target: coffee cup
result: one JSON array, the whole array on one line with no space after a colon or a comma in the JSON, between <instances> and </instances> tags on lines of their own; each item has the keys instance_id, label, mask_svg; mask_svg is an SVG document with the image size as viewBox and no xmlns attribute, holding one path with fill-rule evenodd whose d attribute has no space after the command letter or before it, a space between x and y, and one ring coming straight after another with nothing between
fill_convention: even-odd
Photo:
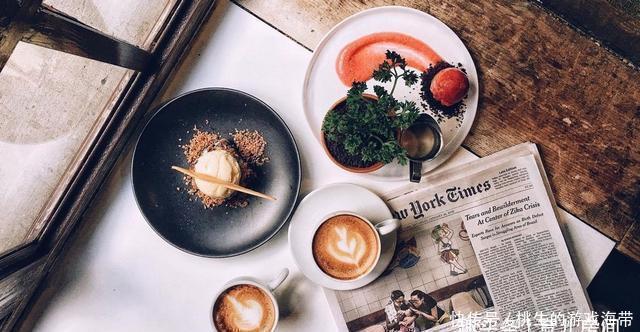
<instances>
[{"instance_id":1,"label":"coffee cup","mask_svg":"<svg viewBox=\"0 0 640 332\"><path fill-rule=\"evenodd\" d=\"M360 215L346 211L339 211L324 217L315 229L311 247L312 254L317 267L325 276L333 280L343 282L352 282L360 279L372 272L378 263L381 255L382 242L386 235L396 231L400 227L399 219L390 219L375 223Z\"/></svg>"},{"instance_id":2,"label":"coffee cup","mask_svg":"<svg viewBox=\"0 0 640 332\"><path fill-rule=\"evenodd\" d=\"M273 293L278 286L280 286L289 274L289 270L285 268L273 279L267 283L252 277L240 277L227 282L215 296L211 310L211 320L215 331L223 332L228 331L250 331L271 332L275 331L279 317L279 309L278 304Z\"/></svg>"}]
</instances>

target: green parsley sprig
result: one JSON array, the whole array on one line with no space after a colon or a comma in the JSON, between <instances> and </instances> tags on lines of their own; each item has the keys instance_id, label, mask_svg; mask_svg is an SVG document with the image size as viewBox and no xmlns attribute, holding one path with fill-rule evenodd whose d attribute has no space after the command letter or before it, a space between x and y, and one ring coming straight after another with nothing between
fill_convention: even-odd
<instances>
[{"instance_id":1,"label":"green parsley sprig","mask_svg":"<svg viewBox=\"0 0 640 332\"><path fill-rule=\"evenodd\" d=\"M374 80L383 83L393 82L390 93L382 85L376 85L372 88L379 99L375 100L364 96L367 86L366 82L354 82L347 93L345 108L330 111L324 119L322 129L327 139L333 142L339 142L350 155L360 157L363 162L378 162L389 163L395 159L404 166L408 161L405 149L399 145L397 136L399 131L407 128L418 118L419 111L415 102L409 101L398 101L393 95L400 78L409 87L417 83L418 75L412 70L406 68L406 61L397 52L386 50L386 58L373 73Z\"/></svg>"}]
</instances>

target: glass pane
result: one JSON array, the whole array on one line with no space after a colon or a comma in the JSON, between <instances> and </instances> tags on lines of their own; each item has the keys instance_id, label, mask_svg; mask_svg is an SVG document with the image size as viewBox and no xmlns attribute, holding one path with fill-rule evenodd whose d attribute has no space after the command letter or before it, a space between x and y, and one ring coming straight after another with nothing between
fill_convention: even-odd
<instances>
[{"instance_id":1,"label":"glass pane","mask_svg":"<svg viewBox=\"0 0 640 332\"><path fill-rule=\"evenodd\" d=\"M44 225L40 222L63 191L80 160L94 136L110 113L113 102L133 74L130 70L23 43L19 43L0 74L0 189L0 255L33 241L40 233ZM147 49L171 12L177 0L134 0L125 2L118 0L45 0L44 4L55 8L105 33Z\"/></svg>"},{"instance_id":2,"label":"glass pane","mask_svg":"<svg viewBox=\"0 0 640 332\"><path fill-rule=\"evenodd\" d=\"M131 71L126 69L20 42L0 74L0 189L0 254L30 241L37 236L41 228L35 221L63 179L66 169L71 166L74 156L81 150L82 144L94 125L100 123L114 92Z\"/></svg>"},{"instance_id":3,"label":"glass pane","mask_svg":"<svg viewBox=\"0 0 640 332\"><path fill-rule=\"evenodd\" d=\"M105 33L145 49L149 49L152 38L160 27L176 2L176 0L53 0L44 0L43 4L50 6L71 16L86 24L91 26Z\"/></svg>"}]
</instances>

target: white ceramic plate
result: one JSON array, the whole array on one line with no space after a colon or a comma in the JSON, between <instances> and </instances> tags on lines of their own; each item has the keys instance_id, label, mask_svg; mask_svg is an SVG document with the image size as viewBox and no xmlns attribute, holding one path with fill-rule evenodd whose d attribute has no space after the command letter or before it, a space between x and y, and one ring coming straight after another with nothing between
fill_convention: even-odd
<instances>
[{"instance_id":1,"label":"white ceramic plate","mask_svg":"<svg viewBox=\"0 0 640 332\"><path fill-rule=\"evenodd\" d=\"M393 232L382 239L381 256L375 268L368 275L355 281L340 281L329 278L318 268L314 260L311 248L312 240L316 227L325 216L337 211L350 211L369 219L373 224L392 218L392 214L382 199L367 189L357 185L345 183L339 183L326 186L309 193L299 204L291 220L288 233L290 250L297 265L306 277L324 287L339 290L345 290L359 288L370 283L383 273L392 260L397 239L397 232Z\"/></svg>"},{"instance_id":2,"label":"white ceramic plate","mask_svg":"<svg viewBox=\"0 0 640 332\"><path fill-rule=\"evenodd\" d=\"M363 36L378 32L399 32L409 35L426 43L447 62L454 64L460 63L467 73L470 85L468 96L464 101L466 108L463 121L459 122L452 118L440 123L443 134L444 146L439 156L432 160L423 163L423 173L432 170L447 160L462 143L468 133L475 118L479 95L477 72L471 56L463 43L453 31L438 19L421 11L405 7L387 6L363 11L347 18L330 30L317 47L309 63L303 87L303 107L308 124L319 142L323 118L331 106L339 99L345 96L348 89L340 80L336 72L335 65L337 57L345 45ZM393 162L376 171L363 175L382 179L395 180L408 179L409 168ZM394 94L397 98L413 100L420 104L421 100L419 96L420 88L410 89L399 83L400 88ZM369 80L368 85L372 92L373 80Z\"/></svg>"}]
</instances>

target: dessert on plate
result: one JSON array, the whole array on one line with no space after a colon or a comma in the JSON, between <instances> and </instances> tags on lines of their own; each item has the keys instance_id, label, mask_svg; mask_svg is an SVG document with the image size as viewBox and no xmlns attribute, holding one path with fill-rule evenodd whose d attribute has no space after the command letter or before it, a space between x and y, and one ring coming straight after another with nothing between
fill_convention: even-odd
<instances>
[{"instance_id":1,"label":"dessert on plate","mask_svg":"<svg viewBox=\"0 0 640 332\"><path fill-rule=\"evenodd\" d=\"M231 139L226 138L215 132L209 132L194 128L192 137L187 144L181 146L187 161L191 169L198 173L210 176L228 183L245 187L250 187L256 175L256 169L270 160L265 154L266 140L257 130L241 130L231 134ZM187 193L200 200L205 208L210 208L223 205L231 207L244 207L248 205L247 195L231 189L226 186L190 176L185 176L184 181L187 188Z\"/></svg>"}]
</instances>

